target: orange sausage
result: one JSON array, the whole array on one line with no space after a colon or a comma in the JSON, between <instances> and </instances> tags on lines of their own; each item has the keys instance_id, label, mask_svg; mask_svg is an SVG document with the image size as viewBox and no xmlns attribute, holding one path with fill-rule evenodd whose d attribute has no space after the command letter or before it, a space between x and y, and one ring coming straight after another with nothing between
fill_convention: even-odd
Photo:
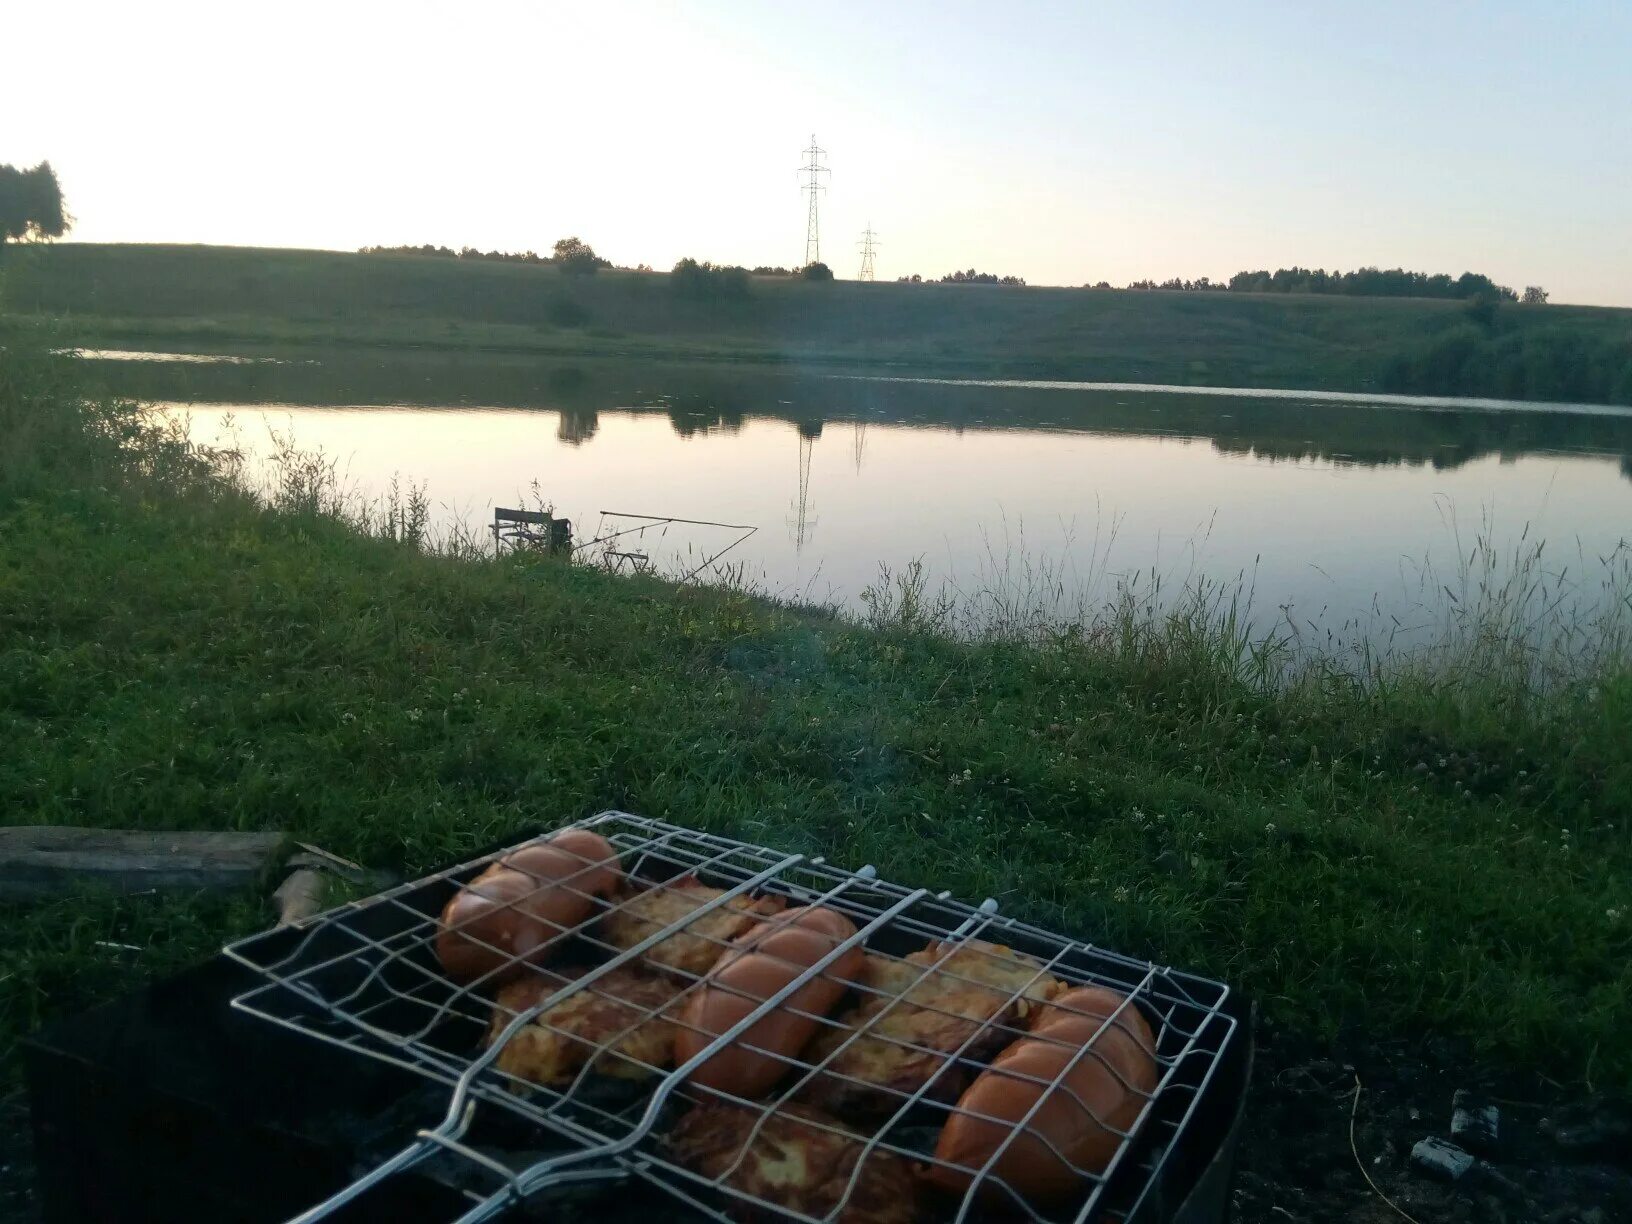
<instances>
[{"instance_id":1,"label":"orange sausage","mask_svg":"<svg viewBox=\"0 0 1632 1224\"><path fill-rule=\"evenodd\" d=\"M562 878L554 866L562 853L575 859L569 888L579 892L602 896L609 895L621 883L622 875L612 847L603 837L586 829L567 829L556 834L544 842L526 846L504 857L501 861L503 866L524 872L541 882ZM534 869L535 860L542 861L543 870Z\"/></svg>"},{"instance_id":2,"label":"orange sausage","mask_svg":"<svg viewBox=\"0 0 1632 1224\"><path fill-rule=\"evenodd\" d=\"M1147 1021L1130 1002L1111 1026L1103 1023L1124 1000L1114 991L1086 986L1064 992L1041 1009L1027 1036L1012 1042L965 1091L941 1133L934 1155L963 1169L932 1165L923 1170L928 1181L948 1192L963 1193L986 1162L1041 1097L1043 1103L1024 1130L1011 1142L988 1174L1035 1204L1051 1204L1084 1192L1090 1184L1084 1174L1102 1173L1128 1131L1158 1081L1153 1034ZM1049 1087L1081 1047L1091 1045L1056 1087ZM1011 1197L988 1180L984 1195L996 1203ZM1003 1121L988 1121L971 1114L983 1114Z\"/></svg>"},{"instance_id":3,"label":"orange sausage","mask_svg":"<svg viewBox=\"0 0 1632 1224\"><path fill-rule=\"evenodd\" d=\"M1095 986L1081 986L1067 989L1042 1006L1033 1018L1029 1031L1032 1035L1050 1036L1055 1029L1078 1030L1080 1017L1090 1017L1095 1023L1087 1028L1090 1035L1115 1013L1117 1026L1128 1030L1140 1044L1153 1051L1155 1047L1154 1035L1148 1021L1136 1005L1130 1002L1123 1008L1124 996L1107 988Z\"/></svg>"},{"instance_id":4,"label":"orange sausage","mask_svg":"<svg viewBox=\"0 0 1632 1224\"><path fill-rule=\"evenodd\" d=\"M513 975L525 964L543 961L555 937L587 920L598 896L605 896L617 888L622 877L611 845L603 838L586 830L573 829L560 832L546 842L530 845L500 859L455 894L442 911L435 951L445 973L454 980L467 981L493 973L495 983Z\"/></svg>"},{"instance_id":5,"label":"orange sausage","mask_svg":"<svg viewBox=\"0 0 1632 1224\"><path fill-rule=\"evenodd\" d=\"M685 1005L675 1044L676 1063L682 1063L700 1053L712 1039L737 1023L857 931L847 916L824 907L797 907L744 933L721 958ZM827 1014L837 1005L862 967L865 953L856 944L694 1072L691 1078L696 1084L750 1099L767 1093L791 1068L790 1064L746 1048L747 1044L793 1058L814 1035L821 1022L813 1017Z\"/></svg>"}]
</instances>

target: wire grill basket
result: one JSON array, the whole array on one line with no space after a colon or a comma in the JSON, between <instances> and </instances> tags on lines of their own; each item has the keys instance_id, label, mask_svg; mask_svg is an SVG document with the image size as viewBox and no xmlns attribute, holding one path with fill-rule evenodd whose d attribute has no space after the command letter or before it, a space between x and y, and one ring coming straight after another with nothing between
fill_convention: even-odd
<instances>
[{"instance_id":1,"label":"wire grill basket","mask_svg":"<svg viewBox=\"0 0 1632 1224\"><path fill-rule=\"evenodd\" d=\"M447 1085L447 1112L414 1142L299 1220L325 1219L386 1178L430 1160L456 1161L477 1184L465 1221L488 1219L541 1192L587 1182L636 1178L722 1222L749 1216L858 1224L909 1219L964 1220L994 1214L1036 1222L1141 1219L1159 1194L1163 1172L1236 1032L1225 985L1097 948L1005 917L991 899L975 908L938 893L883 882L871 866L848 872L824 862L616 811L581 822L613 845L627 886L559 940L542 966L508 962L472 982L452 981L435 954L441 909L465 882L515 847L228 946L226 952L266 980L232 1002L246 1012ZM1123 1081L1139 1110L1129 1126L1098 1120L1114 1139L1114 1154L1101 1170L1075 1169L1081 1190L1066 1202L1029 1202L995 1171L1004 1151L1016 1141L1037 1142L1027 1126L1037 1108L1014 1123L984 1167L957 1167L969 1190L960 1197L922 1189L940 1128L959 1110L958 1093L999 1048L1024 1034L1026 1003L1046 995L1043 984L1104 986L1128 999L1105 1023L1125 1023L1121 1009L1133 1008L1154 1033L1156 1084L1149 1092ZM730 917L783 905L822 905L846 914L857 932L676 1067L669 1056L680 1009L729 940ZM869 966L835 1014L813 1016L819 1034L794 1057L767 1052L788 1067L770 1094L754 1101L693 1083L692 1073L813 979L858 945ZM754 1174L762 1144L783 1151L791 1143L824 1146L822 1185L791 1190ZM477 1142L478 1118L490 1115L530 1135L520 1160ZM918 1068L906 1080L862 1074L863 1056ZM1075 1052L1042 1095L1070 1091L1059 1083L1092 1046ZM909 1011L920 1024L891 1025ZM810 1103L851 1102L830 1111Z\"/></svg>"}]
</instances>

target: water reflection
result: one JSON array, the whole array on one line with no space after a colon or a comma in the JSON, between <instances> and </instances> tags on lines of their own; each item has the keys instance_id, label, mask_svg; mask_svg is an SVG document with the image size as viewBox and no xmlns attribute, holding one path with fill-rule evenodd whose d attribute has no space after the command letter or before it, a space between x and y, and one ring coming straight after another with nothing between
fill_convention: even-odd
<instances>
[{"instance_id":1,"label":"water reflection","mask_svg":"<svg viewBox=\"0 0 1632 1224\"><path fill-rule=\"evenodd\" d=\"M550 409L561 413L557 436L567 446L584 447L596 440L602 411L662 412L679 438L738 433L749 417L787 420L808 440L820 439L826 423L855 426L854 461L858 471L865 458L865 428L872 423L962 431L1020 429L1203 438L1221 454L1273 461L1321 461L1343 466L1421 465L1449 471L1493 455L1505 463L1534 454L1592 454L1618 457L1622 475L1632 480L1632 414L1558 412L1511 405L1502 410L1334 402L1326 398L1244 398L1174 392L1157 395L1050 384L1048 389L1007 383L978 385L831 376L820 372L640 362L576 363L502 356L386 355L341 351L317 359L220 362L109 362L118 391L155 400L313 405L460 405Z\"/></svg>"},{"instance_id":2,"label":"water reflection","mask_svg":"<svg viewBox=\"0 0 1632 1224\"><path fill-rule=\"evenodd\" d=\"M814 445L821 433L821 423L801 422L798 426L798 484L789 521L790 537L797 555L802 553L817 523L810 500L810 474Z\"/></svg>"},{"instance_id":3,"label":"water reflection","mask_svg":"<svg viewBox=\"0 0 1632 1224\"><path fill-rule=\"evenodd\" d=\"M560 411L556 437L562 442L575 447L580 446L594 438L599 426L599 413L594 410L571 409Z\"/></svg>"}]
</instances>

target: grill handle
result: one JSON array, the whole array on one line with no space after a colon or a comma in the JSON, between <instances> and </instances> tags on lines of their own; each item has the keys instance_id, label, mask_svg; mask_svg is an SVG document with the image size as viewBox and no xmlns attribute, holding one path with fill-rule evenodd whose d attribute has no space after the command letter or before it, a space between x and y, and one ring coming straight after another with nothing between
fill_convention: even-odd
<instances>
[{"instance_id":1,"label":"grill handle","mask_svg":"<svg viewBox=\"0 0 1632 1224\"><path fill-rule=\"evenodd\" d=\"M518 1174L482 1153L436 1131L421 1130L415 1142L329 1198L290 1220L288 1224L305 1224L324 1219L354 1202L393 1176L406 1172L442 1148L452 1151L474 1164L487 1168L502 1178L505 1183L499 1190L478 1202L458 1218L455 1224L473 1224L490 1219L537 1189L620 1179L628 1175L629 1169L624 1164L598 1165L557 1170L539 1183L523 1189Z\"/></svg>"}]
</instances>

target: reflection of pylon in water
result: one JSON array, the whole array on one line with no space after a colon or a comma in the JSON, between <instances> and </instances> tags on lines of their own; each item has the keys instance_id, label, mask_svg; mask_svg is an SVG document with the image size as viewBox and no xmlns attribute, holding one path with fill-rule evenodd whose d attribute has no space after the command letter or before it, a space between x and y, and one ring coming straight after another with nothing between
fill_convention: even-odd
<instances>
[{"instance_id":1,"label":"reflection of pylon in water","mask_svg":"<svg viewBox=\"0 0 1632 1224\"><path fill-rule=\"evenodd\" d=\"M809 514L810 505L809 500L810 469L813 445L820 431L819 426L813 431L801 427L799 433L799 469L797 498L794 507L794 514L789 520L796 552L801 551L816 526L817 519Z\"/></svg>"},{"instance_id":2,"label":"reflection of pylon in water","mask_svg":"<svg viewBox=\"0 0 1632 1224\"><path fill-rule=\"evenodd\" d=\"M858 422L853 425L853 455L855 470L859 474L864 455L867 426L866 422Z\"/></svg>"}]
</instances>

